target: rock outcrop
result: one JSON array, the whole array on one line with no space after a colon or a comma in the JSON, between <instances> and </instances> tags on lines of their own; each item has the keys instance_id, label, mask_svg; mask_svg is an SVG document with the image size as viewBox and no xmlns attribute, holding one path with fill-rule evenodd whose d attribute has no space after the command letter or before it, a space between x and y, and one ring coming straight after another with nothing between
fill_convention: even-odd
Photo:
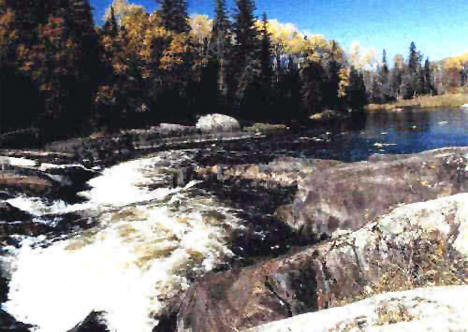
<instances>
[{"instance_id":1,"label":"rock outcrop","mask_svg":"<svg viewBox=\"0 0 468 332\"><path fill-rule=\"evenodd\" d=\"M235 119L226 115L218 114L212 114L206 115L201 117L196 124L196 128L200 130L204 133L215 132L231 132L240 130L240 126L239 122Z\"/></svg>"},{"instance_id":2,"label":"rock outcrop","mask_svg":"<svg viewBox=\"0 0 468 332\"><path fill-rule=\"evenodd\" d=\"M319 332L326 332L333 331L337 332L370 330L377 331L465 331L468 324L468 316L466 311L468 307L468 285L458 286L423 288L400 292L392 292L379 295L351 304L318 312L301 315L250 329L243 332L308 332L312 331Z\"/></svg>"},{"instance_id":3,"label":"rock outcrop","mask_svg":"<svg viewBox=\"0 0 468 332\"><path fill-rule=\"evenodd\" d=\"M308 159L287 157L283 157L264 164L249 164L229 165L217 164L213 166L205 167L200 167L196 170L197 174L203 177L214 175L221 181L229 179L244 179L256 181L261 181L269 183L273 185L289 186L296 185L301 180L313 172L323 170L329 167L339 165L342 162L330 160Z\"/></svg>"},{"instance_id":4,"label":"rock outcrop","mask_svg":"<svg viewBox=\"0 0 468 332\"><path fill-rule=\"evenodd\" d=\"M342 234L335 234L332 240L277 259L271 260L246 268L209 275L195 283L187 293L180 307L177 325L177 332L193 332L238 331L307 312L316 311L345 304L380 293L427 286L463 284L465 280L464 264L468 256L466 241L468 234L468 194L460 194L431 201L402 206L359 230Z\"/></svg>"},{"instance_id":5,"label":"rock outcrop","mask_svg":"<svg viewBox=\"0 0 468 332\"><path fill-rule=\"evenodd\" d=\"M362 162L338 165L321 171L312 173L298 184L298 191L292 208L283 220L303 235L317 238L324 234L329 235L339 229L357 230L378 216L388 211L399 204L405 204L429 200L468 191L468 173L466 168L468 157L468 147L446 148L410 155L395 155L371 157L367 162Z\"/></svg>"}]
</instances>

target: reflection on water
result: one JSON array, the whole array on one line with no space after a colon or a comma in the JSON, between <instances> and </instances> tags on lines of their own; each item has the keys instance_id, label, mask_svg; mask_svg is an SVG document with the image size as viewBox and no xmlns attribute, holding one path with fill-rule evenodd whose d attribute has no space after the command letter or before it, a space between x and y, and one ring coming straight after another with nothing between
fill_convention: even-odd
<instances>
[{"instance_id":1,"label":"reflection on water","mask_svg":"<svg viewBox=\"0 0 468 332\"><path fill-rule=\"evenodd\" d=\"M416 110L390 113L386 112L367 114L366 119L356 120L351 123L345 122L325 128L310 128L287 132L282 134L273 134L263 139L251 139L240 142L228 142L200 149L197 159L199 163L206 165L225 164L266 163L278 157L288 156L302 158L334 159L348 162L366 160L370 155L378 153L391 153L396 154L415 153L427 150L451 146L463 146L468 145L467 117L468 112L455 109L445 109L441 110Z\"/></svg>"},{"instance_id":2,"label":"reflection on water","mask_svg":"<svg viewBox=\"0 0 468 332\"><path fill-rule=\"evenodd\" d=\"M391 143L396 145L388 146L385 150L386 153L411 153L443 147L450 146L463 146L468 145L468 127L467 122L468 112L458 109L446 109L442 110L430 110L426 111L420 110L408 111L396 113L383 112L370 114L367 119L364 132L361 136L367 139L377 140L384 143Z\"/></svg>"}]
</instances>

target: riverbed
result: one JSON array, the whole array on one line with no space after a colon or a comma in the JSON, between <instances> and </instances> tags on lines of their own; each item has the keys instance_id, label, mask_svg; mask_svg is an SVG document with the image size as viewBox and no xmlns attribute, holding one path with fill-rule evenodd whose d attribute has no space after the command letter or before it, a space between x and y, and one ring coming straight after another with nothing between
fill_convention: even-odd
<instances>
[{"instance_id":1,"label":"riverbed","mask_svg":"<svg viewBox=\"0 0 468 332\"><path fill-rule=\"evenodd\" d=\"M152 331L162 316L167 313L173 299L181 296L194 280L213 270L228 269L234 264L251 264L257 259L284 253L299 240L275 217L275 207L291 201L296 185L273 185L253 180L228 181L219 174L209 179L187 173L187 178L173 183L179 169L243 165L266 165L282 158L301 160L323 159L344 162L362 161L375 154L404 154L444 147L468 145L467 111L444 109L436 111L415 110L398 113L371 113L361 124L332 126L325 128L305 128L267 135L255 135L237 140L220 140L186 145L182 148L159 151L100 170L99 175L89 181L87 189L78 193L76 201L20 194L2 200L31 215L34 223L49 225L52 229L65 220L57 217L78 214L89 221L87 227L74 228L61 233L47 232L38 236L11 235L12 241L5 242L1 250L1 268L10 288L2 308L17 320L30 325L32 331L51 332L68 331L77 325L91 313L98 313L111 332Z\"/></svg>"}]
</instances>

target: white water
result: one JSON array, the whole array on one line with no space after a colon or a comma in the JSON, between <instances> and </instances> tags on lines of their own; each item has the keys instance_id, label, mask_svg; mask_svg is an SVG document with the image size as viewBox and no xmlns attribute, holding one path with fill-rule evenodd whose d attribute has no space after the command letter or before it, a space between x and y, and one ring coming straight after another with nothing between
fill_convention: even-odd
<instances>
[{"instance_id":1,"label":"white water","mask_svg":"<svg viewBox=\"0 0 468 332\"><path fill-rule=\"evenodd\" d=\"M24 241L22 246L10 259L11 277L9 299L3 307L18 320L37 326L36 331L47 332L62 332L71 329L93 311L103 311L109 328L113 331L124 332L149 332L158 323L153 317L162 311L165 305L164 300L188 288L187 273L201 274L212 269L232 254L227 247L231 230L241 224L229 209L223 206L208 194L195 193L192 182L184 188L149 190L148 185L158 183L162 185L168 182L168 169L177 166L177 162L191 157L190 151L161 153L154 157L123 163L105 170L101 176L90 181L91 190L82 194L90 200L84 204L68 205L62 202L44 204L37 198L20 198L9 200L11 204L39 215L77 210L91 211L98 216L98 226L69 239L51 243L45 249L35 245L33 240Z\"/></svg>"}]
</instances>

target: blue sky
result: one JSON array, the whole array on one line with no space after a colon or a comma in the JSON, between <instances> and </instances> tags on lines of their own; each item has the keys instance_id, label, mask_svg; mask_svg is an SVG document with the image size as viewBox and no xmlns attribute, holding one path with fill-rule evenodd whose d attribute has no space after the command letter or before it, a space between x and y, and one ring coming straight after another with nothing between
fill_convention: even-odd
<instances>
[{"instance_id":1,"label":"blue sky","mask_svg":"<svg viewBox=\"0 0 468 332\"><path fill-rule=\"evenodd\" d=\"M274 18L284 23L293 23L301 30L324 35L327 39L336 39L347 51L352 41L358 41L365 48L374 47L380 53L382 49L386 48L390 59L397 53L407 55L410 42L414 40L419 51L433 60L468 52L468 0L306 0L257 0L257 16L266 11L269 18ZM213 0L189 0L189 13L193 13L213 15ZM106 8L113 0L91 0L91 4L95 9L95 17L98 24ZM130 2L143 5L149 12L157 8L155 0L130 0ZM234 0L228 0L229 7L233 8Z\"/></svg>"}]
</instances>

